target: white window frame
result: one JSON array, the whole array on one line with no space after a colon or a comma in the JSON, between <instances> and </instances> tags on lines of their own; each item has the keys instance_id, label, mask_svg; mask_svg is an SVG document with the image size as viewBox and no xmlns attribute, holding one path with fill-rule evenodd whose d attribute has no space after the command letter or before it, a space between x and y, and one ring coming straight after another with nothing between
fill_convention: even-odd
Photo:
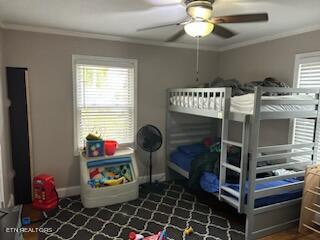
<instances>
[{"instance_id":1,"label":"white window frame","mask_svg":"<svg viewBox=\"0 0 320 240\"><path fill-rule=\"evenodd\" d=\"M294 71L293 86L294 88L298 88L299 67L300 64L307 63L316 62L320 61L320 51L314 51L316 52L312 52L306 53L296 54L295 58ZM289 142L290 140L292 144L294 140L295 124L295 123L294 119L291 119L290 122L290 128L288 129L292 129L289 132Z\"/></svg>"},{"instance_id":2,"label":"white window frame","mask_svg":"<svg viewBox=\"0 0 320 240\"><path fill-rule=\"evenodd\" d=\"M134 67L134 127L133 132L134 130L134 136L133 145L129 144L121 144L119 148L130 147L136 148L136 141L135 137L137 133L138 105L138 60L136 59L119 58L107 57L96 56L80 55L72 55L72 67L73 89L73 111L74 125L73 130L74 134L74 156L79 156L79 152L80 150L78 144L79 122L79 118L77 110L77 73L76 64L82 63L89 64L107 66L111 63L115 63L120 65L123 64L132 64Z\"/></svg>"},{"instance_id":3,"label":"white window frame","mask_svg":"<svg viewBox=\"0 0 320 240\"><path fill-rule=\"evenodd\" d=\"M320 51L318 51L314 52L306 53L296 54L295 59L294 72L293 87L296 88L298 87L298 80L299 70L299 66L301 63L305 63L317 61L320 61Z\"/></svg>"}]
</instances>

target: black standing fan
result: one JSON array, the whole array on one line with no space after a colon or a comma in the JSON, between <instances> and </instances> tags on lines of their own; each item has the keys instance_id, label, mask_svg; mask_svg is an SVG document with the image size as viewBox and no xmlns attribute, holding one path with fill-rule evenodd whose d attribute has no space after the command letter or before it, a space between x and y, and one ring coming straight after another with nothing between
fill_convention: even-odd
<instances>
[{"instance_id":1,"label":"black standing fan","mask_svg":"<svg viewBox=\"0 0 320 240\"><path fill-rule=\"evenodd\" d=\"M156 127L152 125L146 125L141 128L140 129L137 134L137 140L138 146L144 150L144 151L149 152L149 180L150 186L152 183L152 153L156 151L161 147L162 143L162 135L159 129Z\"/></svg>"}]
</instances>

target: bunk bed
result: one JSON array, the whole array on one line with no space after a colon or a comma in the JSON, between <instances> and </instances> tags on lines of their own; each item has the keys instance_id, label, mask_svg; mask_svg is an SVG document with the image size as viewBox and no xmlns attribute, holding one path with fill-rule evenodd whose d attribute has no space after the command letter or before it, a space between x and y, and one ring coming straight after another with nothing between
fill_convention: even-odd
<instances>
[{"instance_id":1,"label":"bunk bed","mask_svg":"<svg viewBox=\"0 0 320 240\"><path fill-rule=\"evenodd\" d=\"M236 208L238 212L246 214L246 240L256 239L293 226L298 223L301 200L301 193L304 185L303 176L306 167L315 163L317 158L318 140L318 130L320 115L319 110L319 89L283 88L255 87L254 93L236 97L231 97L231 88L189 88L169 89L167 95L166 147L166 155L168 168L187 178L189 177L188 171L170 160L170 154L178 146L182 144L197 142L210 134L217 134L217 127L221 129L221 144L219 190L216 194L218 198ZM259 146L261 121L268 120L289 119L291 123L296 118L314 119L314 136L312 142L293 143L290 137L288 144ZM227 160L227 149L229 145L241 148L240 166L231 165ZM232 121L242 125L240 141L230 141L229 136L229 126ZM257 174L269 171L286 168L295 169L295 172L286 173L276 176L257 178ZM226 175L227 169L239 173L239 184L234 185L226 183ZM194 120L186 122L187 116L202 116L204 120L198 123ZM184 123L179 123L178 118L184 119ZM262 199L267 200L260 204L256 204ZM278 201L276 196L282 196ZM268 163L263 165L257 163Z\"/></svg>"}]
</instances>

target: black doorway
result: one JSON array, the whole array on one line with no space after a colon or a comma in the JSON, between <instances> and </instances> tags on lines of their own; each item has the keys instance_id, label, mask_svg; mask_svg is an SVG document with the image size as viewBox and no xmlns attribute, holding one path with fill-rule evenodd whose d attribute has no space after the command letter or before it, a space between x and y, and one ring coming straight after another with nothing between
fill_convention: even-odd
<instances>
[{"instance_id":1,"label":"black doorway","mask_svg":"<svg viewBox=\"0 0 320 240\"><path fill-rule=\"evenodd\" d=\"M11 146L13 168L15 172L14 181L14 190L15 204L23 204L32 202L30 155L30 139L29 132L28 109L28 97L27 68L19 68L7 67L6 69L8 92L8 97L11 103L9 109L10 124Z\"/></svg>"}]
</instances>

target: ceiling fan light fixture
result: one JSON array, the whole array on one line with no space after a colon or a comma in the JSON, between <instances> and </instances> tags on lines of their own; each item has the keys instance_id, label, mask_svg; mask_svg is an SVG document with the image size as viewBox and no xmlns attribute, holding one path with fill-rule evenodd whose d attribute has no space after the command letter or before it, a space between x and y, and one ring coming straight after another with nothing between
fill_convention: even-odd
<instances>
[{"instance_id":1,"label":"ceiling fan light fixture","mask_svg":"<svg viewBox=\"0 0 320 240\"><path fill-rule=\"evenodd\" d=\"M211 22L199 21L195 21L188 23L184 26L185 32L189 35L193 37L204 37L208 35L212 32L214 28L214 24L210 23Z\"/></svg>"},{"instance_id":2,"label":"ceiling fan light fixture","mask_svg":"<svg viewBox=\"0 0 320 240\"><path fill-rule=\"evenodd\" d=\"M190 3L187 7L187 12L189 16L195 19L200 19L207 20L211 18L212 16L212 5L210 2L204 1L197 1Z\"/></svg>"},{"instance_id":3,"label":"ceiling fan light fixture","mask_svg":"<svg viewBox=\"0 0 320 240\"><path fill-rule=\"evenodd\" d=\"M210 9L202 7L192 7L188 9L188 13L189 15L190 16L196 19L197 18L204 19L206 20L211 18L212 14L212 9Z\"/></svg>"}]
</instances>

